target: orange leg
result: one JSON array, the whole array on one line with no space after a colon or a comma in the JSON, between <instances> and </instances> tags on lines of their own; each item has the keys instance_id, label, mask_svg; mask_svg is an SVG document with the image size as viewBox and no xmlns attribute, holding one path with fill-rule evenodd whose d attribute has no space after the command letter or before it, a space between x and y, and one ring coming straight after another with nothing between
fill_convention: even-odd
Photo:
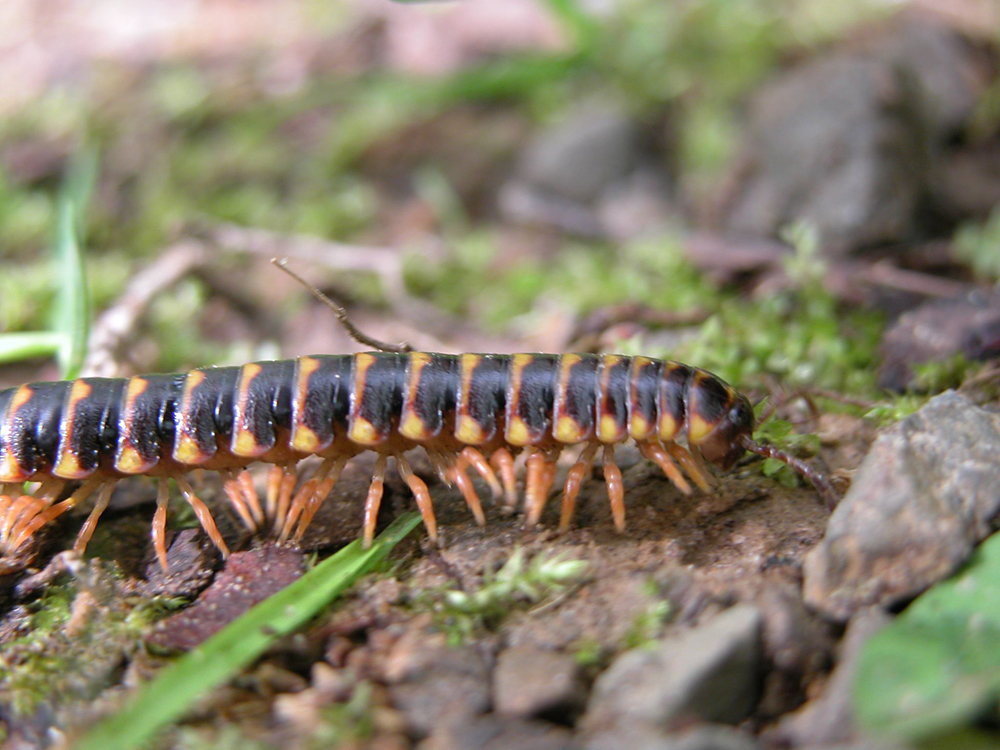
<instances>
[{"instance_id":1,"label":"orange leg","mask_svg":"<svg viewBox=\"0 0 1000 750\"><path fill-rule=\"evenodd\" d=\"M458 463L460 470L464 470L463 464L471 465L479 474L490 487L494 499L501 497L503 493L503 489L497 475L481 452L472 446L466 446L460 453L458 459Z\"/></svg>"},{"instance_id":2,"label":"orange leg","mask_svg":"<svg viewBox=\"0 0 1000 750\"><path fill-rule=\"evenodd\" d=\"M595 455L599 446L597 443L592 443L585 448L577 461L570 469L567 477L562 498L559 529L564 532L568 529L575 511L576 499L589 471Z\"/></svg>"},{"instance_id":3,"label":"orange leg","mask_svg":"<svg viewBox=\"0 0 1000 750\"><path fill-rule=\"evenodd\" d=\"M282 481L284 474L282 467L274 465L269 470L266 480L265 509L265 515L268 520L273 520L276 516L276 509Z\"/></svg>"},{"instance_id":4,"label":"orange leg","mask_svg":"<svg viewBox=\"0 0 1000 750\"><path fill-rule=\"evenodd\" d=\"M363 545L367 550L373 542L378 513L384 489L384 479L387 455L380 453L377 459L372 481L365 501L363 527Z\"/></svg>"},{"instance_id":5,"label":"orange leg","mask_svg":"<svg viewBox=\"0 0 1000 750\"><path fill-rule=\"evenodd\" d=\"M22 524L18 524L14 534L8 539L7 534L9 529L5 528L0 531L0 538L5 540L3 547L7 553L12 553L22 546L36 531L85 500L103 481L98 478L91 478L85 482L67 499L57 504L45 507L32 518L26 518ZM14 509L13 507L5 514L3 526Z\"/></svg>"},{"instance_id":6,"label":"orange leg","mask_svg":"<svg viewBox=\"0 0 1000 750\"><path fill-rule=\"evenodd\" d=\"M7 540L13 538L12 532L24 512L38 502L35 498L29 495L22 494L13 500L0 522L0 539Z\"/></svg>"},{"instance_id":7,"label":"orange leg","mask_svg":"<svg viewBox=\"0 0 1000 750\"><path fill-rule=\"evenodd\" d=\"M191 506L202 527L223 556L227 558L230 552L223 538L216 525L209 509L200 498L198 498L190 484L185 477L178 475L175 480L185 499Z\"/></svg>"},{"instance_id":8,"label":"orange leg","mask_svg":"<svg viewBox=\"0 0 1000 750\"><path fill-rule=\"evenodd\" d=\"M414 496L430 539L434 542L438 540L436 519L433 509L432 500L427 486L422 479L414 474L409 464L403 456L397 454L396 459L397 470L410 489Z\"/></svg>"},{"instance_id":9,"label":"orange leg","mask_svg":"<svg viewBox=\"0 0 1000 750\"><path fill-rule=\"evenodd\" d=\"M243 495L244 500L250 509L258 528L263 525L265 518L258 494L253 483L253 479L248 470L243 470L237 475L236 480Z\"/></svg>"},{"instance_id":10,"label":"orange leg","mask_svg":"<svg viewBox=\"0 0 1000 750\"><path fill-rule=\"evenodd\" d=\"M69 498L51 507L47 507L30 519L24 519L25 523L18 525L10 547L15 550L28 540L33 533L89 497L92 492L101 484L102 480L96 478L92 478L79 487Z\"/></svg>"},{"instance_id":11,"label":"orange leg","mask_svg":"<svg viewBox=\"0 0 1000 750\"><path fill-rule=\"evenodd\" d=\"M47 509L48 505L35 497L27 495L22 495L13 502L5 519L9 521L10 528L8 533L1 537L5 544L10 543L12 553L18 549L26 538L22 539L22 535L31 522Z\"/></svg>"},{"instance_id":12,"label":"orange leg","mask_svg":"<svg viewBox=\"0 0 1000 750\"><path fill-rule=\"evenodd\" d=\"M516 507L518 498L517 493L514 463L511 453L505 448L500 448L493 452L490 458L490 462L499 472L504 491L505 501L508 509L512 510Z\"/></svg>"},{"instance_id":13,"label":"orange leg","mask_svg":"<svg viewBox=\"0 0 1000 750\"><path fill-rule=\"evenodd\" d=\"M167 557L166 536L166 525L169 500L169 487L166 479L162 478L158 480L157 499L157 507L152 521L151 534L155 550L160 566L164 573L169 573L169 566Z\"/></svg>"},{"instance_id":14,"label":"orange leg","mask_svg":"<svg viewBox=\"0 0 1000 750\"><path fill-rule=\"evenodd\" d=\"M691 488L676 465L662 446L654 443L639 443L639 448L641 455L655 463L666 475L677 488L686 495L690 495Z\"/></svg>"},{"instance_id":15,"label":"orange leg","mask_svg":"<svg viewBox=\"0 0 1000 750\"><path fill-rule=\"evenodd\" d=\"M481 502L472 483L464 469L461 465L455 465L448 469L446 476L450 482L456 485L462 493L478 525L485 526L485 517Z\"/></svg>"},{"instance_id":16,"label":"orange leg","mask_svg":"<svg viewBox=\"0 0 1000 750\"><path fill-rule=\"evenodd\" d=\"M625 528L624 488L621 472L614 461L614 446L609 444L604 446L602 466L608 491L614 524L618 532L624 532Z\"/></svg>"},{"instance_id":17,"label":"orange leg","mask_svg":"<svg viewBox=\"0 0 1000 750\"><path fill-rule=\"evenodd\" d=\"M535 525L539 522L554 480L555 468L555 456L550 456L540 450L533 450L527 459L527 471L525 495L525 503L527 514L527 525Z\"/></svg>"},{"instance_id":18,"label":"orange leg","mask_svg":"<svg viewBox=\"0 0 1000 750\"><path fill-rule=\"evenodd\" d=\"M314 493L306 500L294 538L296 542L300 541L313 518L329 495L339 478L348 459L342 456L335 459L329 471L329 475L320 480Z\"/></svg>"},{"instance_id":19,"label":"orange leg","mask_svg":"<svg viewBox=\"0 0 1000 750\"><path fill-rule=\"evenodd\" d=\"M712 486L710 481L707 477L707 471L702 463L690 452L680 445L669 441L665 447L668 452L672 455L700 489L705 492L711 492Z\"/></svg>"},{"instance_id":20,"label":"orange leg","mask_svg":"<svg viewBox=\"0 0 1000 750\"><path fill-rule=\"evenodd\" d=\"M233 508L237 512L247 529L252 533L257 531L258 526L251 509L247 502L238 482L232 472L223 472L224 477L223 488Z\"/></svg>"},{"instance_id":21,"label":"orange leg","mask_svg":"<svg viewBox=\"0 0 1000 750\"><path fill-rule=\"evenodd\" d=\"M80 555L84 553L89 542L96 528L97 523L100 517L106 509L110 501L115 484L115 482L111 482L102 486L99 493L98 498L91 512L79 533L73 548L74 552Z\"/></svg>"},{"instance_id":22,"label":"orange leg","mask_svg":"<svg viewBox=\"0 0 1000 750\"><path fill-rule=\"evenodd\" d=\"M275 515L272 522L274 528L280 532L283 528L288 514L297 478L297 473L294 463L283 468L283 475L279 490L277 505Z\"/></svg>"}]
</instances>

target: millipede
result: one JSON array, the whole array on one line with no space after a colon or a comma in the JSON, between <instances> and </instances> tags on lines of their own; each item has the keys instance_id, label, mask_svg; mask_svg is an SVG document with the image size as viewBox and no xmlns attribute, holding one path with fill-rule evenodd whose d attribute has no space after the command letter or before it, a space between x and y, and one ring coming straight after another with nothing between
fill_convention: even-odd
<instances>
[{"instance_id":1,"label":"millipede","mask_svg":"<svg viewBox=\"0 0 1000 750\"><path fill-rule=\"evenodd\" d=\"M527 524L538 524L555 480L557 459L567 446L582 446L567 474L561 500L560 530L570 526L578 493L593 463L600 459L616 529L625 529L624 489L614 447L631 439L682 493L711 490L714 480L705 462L729 469L747 450L784 461L808 478L825 497L833 491L825 477L800 459L752 439L755 421L750 401L716 375L678 362L613 354L443 354L412 351L375 351L346 355L321 355L192 370L187 373L32 383L0 391L0 567L27 547L39 530L96 493L96 499L73 548L82 554L118 480L138 474L159 480L151 537L160 566L168 568L165 534L171 478L222 555L229 552L210 511L184 475L194 469L218 470L230 505L250 532L268 531L282 542L300 539L351 457L370 449L378 456L364 506L362 537L366 546L372 542L389 458L412 493L431 541L437 539L437 525L428 486L412 469L404 453L422 446L442 481L459 489L479 525L486 519L469 471L474 471L508 507L518 503L514 457L527 453L524 504ZM262 501L246 468L255 461L271 464ZM297 463L312 455L321 460L309 477L298 477Z\"/></svg>"}]
</instances>

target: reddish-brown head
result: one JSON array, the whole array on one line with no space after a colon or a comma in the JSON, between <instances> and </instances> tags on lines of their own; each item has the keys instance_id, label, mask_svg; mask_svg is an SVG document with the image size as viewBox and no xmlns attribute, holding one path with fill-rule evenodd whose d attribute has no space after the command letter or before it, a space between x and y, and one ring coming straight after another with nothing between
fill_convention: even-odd
<instances>
[{"instance_id":1,"label":"reddish-brown head","mask_svg":"<svg viewBox=\"0 0 1000 750\"><path fill-rule=\"evenodd\" d=\"M752 437L755 424L755 419L752 405L745 396L726 386L730 398L726 410L713 421L712 429L696 442L706 460L716 464L724 470L731 468L744 454L746 449L743 444L743 439Z\"/></svg>"}]
</instances>

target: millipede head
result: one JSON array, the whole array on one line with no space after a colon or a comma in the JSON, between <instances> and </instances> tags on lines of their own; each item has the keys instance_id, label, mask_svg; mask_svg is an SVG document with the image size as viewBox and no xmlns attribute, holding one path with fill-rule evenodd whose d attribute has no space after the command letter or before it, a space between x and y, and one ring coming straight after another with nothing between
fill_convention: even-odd
<instances>
[{"instance_id":1,"label":"millipede head","mask_svg":"<svg viewBox=\"0 0 1000 750\"><path fill-rule=\"evenodd\" d=\"M749 400L741 394L735 394L736 398L729 409L722 417L708 436L697 444L706 459L725 470L729 469L743 456L746 449L742 439L752 437L755 421L753 408Z\"/></svg>"}]
</instances>

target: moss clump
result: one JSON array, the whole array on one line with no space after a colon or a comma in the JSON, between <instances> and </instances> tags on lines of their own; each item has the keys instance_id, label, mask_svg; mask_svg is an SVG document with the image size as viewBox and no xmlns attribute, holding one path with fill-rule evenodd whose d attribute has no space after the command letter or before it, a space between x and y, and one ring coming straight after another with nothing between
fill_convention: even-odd
<instances>
[{"instance_id":1,"label":"moss clump","mask_svg":"<svg viewBox=\"0 0 1000 750\"><path fill-rule=\"evenodd\" d=\"M0 700L16 716L28 716L44 705L63 709L76 702L91 700L115 681L123 661L134 653L150 624L174 606L172 600L158 598L141 600L127 595L111 567L93 559L77 572L74 580L49 586L41 597L24 608L21 634L4 644L0 654Z\"/></svg>"}]
</instances>

